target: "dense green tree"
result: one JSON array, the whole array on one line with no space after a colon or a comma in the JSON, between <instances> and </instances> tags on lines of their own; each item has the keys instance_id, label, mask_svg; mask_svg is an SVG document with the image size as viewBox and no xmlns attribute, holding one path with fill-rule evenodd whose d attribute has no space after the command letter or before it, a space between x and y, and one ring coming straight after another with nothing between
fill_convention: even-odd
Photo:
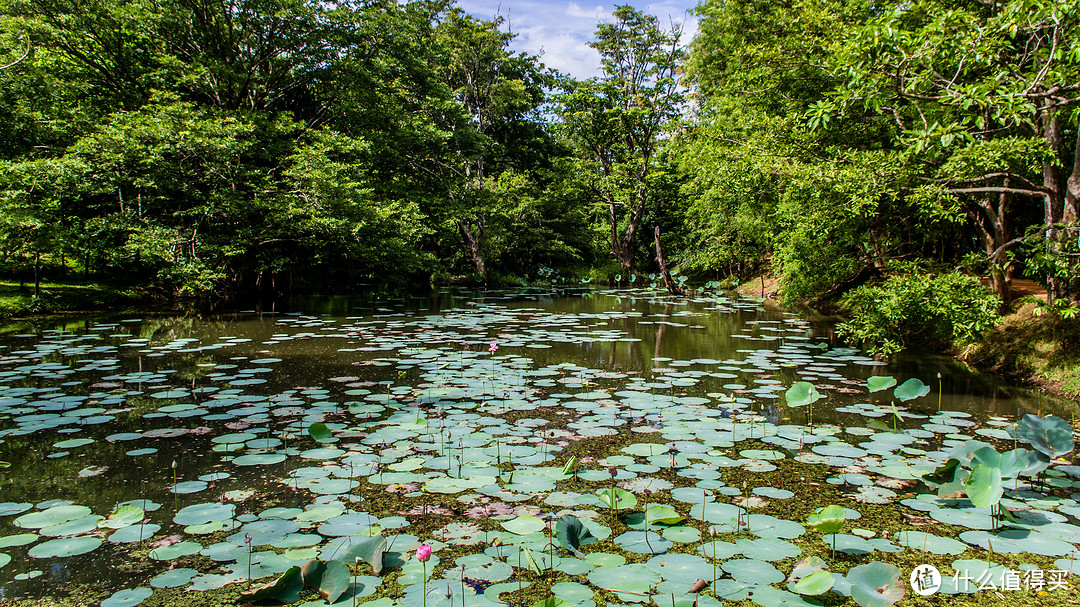
<instances>
[{"instance_id":1,"label":"dense green tree","mask_svg":"<svg viewBox=\"0 0 1080 607\"><path fill-rule=\"evenodd\" d=\"M665 129L683 110L684 99L678 80L678 70L684 55L679 28L663 29L658 19L624 4L615 8L612 22L599 24L593 46L600 54L605 76L567 84L560 100L560 117L579 160L580 174L588 191L604 209L604 222L610 253L625 273L635 269L639 231L646 216L655 206L656 168L661 147L665 141Z\"/></svg>"},{"instance_id":2,"label":"dense green tree","mask_svg":"<svg viewBox=\"0 0 1080 607\"><path fill-rule=\"evenodd\" d=\"M1049 254L1060 253L1077 240L1077 222L1080 209L1080 143L1076 108L1080 101L1080 5L1071 0L1017 0L1001 2L962 0L922 0L887 3L862 25L849 30L829 65L841 82L837 91L815 107L813 116L844 116L851 111L874 111L893 119L906 162L922 178L915 193L925 209L940 215L967 215L977 229L995 288L1003 297L1009 295L1007 263L1014 248L1024 239L1023 230L1031 209L1041 207L1041 233ZM1080 278L1068 258L1046 276L1051 299L1080 293Z\"/></svg>"},{"instance_id":3,"label":"dense green tree","mask_svg":"<svg viewBox=\"0 0 1080 607\"><path fill-rule=\"evenodd\" d=\"M521 181L530 179L530 171L549 161L532 155L530 148L545 144L538 111L544 100L543 86L551 81L534 56L510 53L508 46L514 35L500 30L504 20L483 21L473 18L459 9L451 9L438 23L436 40L443 64L439 74L441 81L446 83L449 95L436 124L444 133L445 145L440 156L433 158L435 170L444 183L445 199L433 211L456 232L475 276L487 281L487 258L494 252L489 245L490 230L522 202Z\"/></svg>"}]
</instances>

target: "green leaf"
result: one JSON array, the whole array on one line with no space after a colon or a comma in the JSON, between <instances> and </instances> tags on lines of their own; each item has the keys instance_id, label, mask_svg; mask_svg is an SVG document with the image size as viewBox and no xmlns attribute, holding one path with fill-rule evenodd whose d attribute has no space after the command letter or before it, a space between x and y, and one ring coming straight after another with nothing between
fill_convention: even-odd
<instances>
[{"instance_id":1,"label":"green leaf","mask_svg":"<svg viewBox=\"0 0 1080 607\"><path fill-rule=\"evenodd\" d=\"M818 392L812 383L801 381L795 383L786 391L785 396L789 407L795 407L806 406L824 397Z\"/></svg>"},{"instance_id":2,"label":"green leaf","mask_svg":"<svg viewBox=\"0 0 1080 607\"><path fill-rule=\"evenodd\" d=\"M546 523L538 517L525 515L527 516L520 516L511 520L501 522L500 527L517 535L527 535L541 531L546 528Z\"/></svg>"},{"instance_id":3,"label":"green leaf","mask_svg":"<svg viewBox=\"0 0 1080 607\"><path fill-rule=\"evenodd\" d=\"M379 576L383 569L383 556L386 549L386 540L382 533L371 537L360 539L354 538L345 553L337 556L341 561L350 562L359 559L371 565L374 575Z\"/></svg>"},{"instance_id":4,"label":"green leaf","mask_svg":"<svg viewBox=\"0 0 1080 607\"><path fill-rule=\"evenodd\" d=\"M1072 451L1074 447L1073 430L1069 423L1060 417L1055 416L1039 417L1031 414L1027 414L1018 422L1017 431L1019 437L1030 442L1034 449L1046 455L1052 459L1066 454Z\"/></svg>"},{"instance_id":5,"label":"green leaf","mask_svg":"<svg viewBox=\"0 0 1080 607\"><path fill-rule=\"evenodd\" d=\"M599 541L581 522L578 518L572 515L566 515L559 520L556 525L556 538L560 545L567 549L575 552L579 551L580 547L592 543Z\"/></svg>"},{"instance_id":6,"label":"green leaf","mask_svg":"<svg viewBox=\"0 0 1080 607\"><path fill-rule=\"evenodd\" d=\"M100 528L118 529L131 526L141 522L145 516L145 511L140 507L132 505L124 505L113 511L106 520L101 521L96 525Z\"/></svg>"},{"instance_id":7,"label":"green leaf","mask_svg":"<svg viewBox=\"0 0 1080 607\"><path fill-rule=\"evenodd\" d=\"M1047 468L1050 458L1041 452L1028 450L1023 448L1019 448L1000 454L999 463L1003 478L1014 478L1020 476L1029 476L1037 474Z\"/></svg>"},{"instance_id":8,"label":"green leaf","mask_svg":"<svg viewBox=\"0 0 1080 607\"><path fill-rule=\"evenodd\" d=\"M889 607L901 599L904 595L905 588L900 579L900 570L893 565L876 561L854 567L845 575L845 580L851 584L851 596L860 607Z\"/></svg>"},{"instance_id":9,"label":"green leaf","mask_svg":"<svg viewBox=\"0 0 1080 607\"><path fill-rule=\"evenodd\" d=\"M271 601L287 604L297 602L304 587L304 583L299 566L293 566L288 569L275 581L252 592L241 594L253 603Z\"/></svg>"},{"instance_id":10,"label":"green leaf","mask_svg":"<svg viewBox=\"0 0 1080 607\"><path fill-rule=\"evenodd\" d=\"M542 575L543 571L536 560L531 550L527 545L522 548L524 555L525 553L526 560L530 570L538 575Z\"/></svg>"},{"instance_id":11,"label":"green leaf","mask_svg":"<svg viewBox=\"0 0 1080 607\"><path fill-rule=\"evenodd\" d=\"M829 505L809 515L807 519L807 524L823 534L834 534L840 531L845 523L846 519L844 508L838 505Z\"/></svg>"},{"instance_id":12,"label":"green leaf","mask_svg":"<svg viewBox=\"0 0 1080 607\"><path fill-rule=\"evenodd\" d=\"M802 578L795 583L793 590L798 594L815 596L823 594L832 588L835 580L831 572L825 571L816 571Z\"/></svg>"},{"instance_id":13,"label":"green leaf","mask_svg":"<svg viewBox=\"0 0 1080 607\"><path fill-rule=\"evenodd\" d=\"M317 559L312 559L300 565L303 582L305 587L315 588L319 588L321 584L321 580L326 567L325 563Z\"/></svg>"},{"instance_id":14,"label":"green leaf","mask_svg":"<svg viewBox=\"0 0 1080 607\"><path fill-rule=\"evenodd\" d=\"M977 463L972 469L970 476L965 484L966 493L974 506L982 508L989 507L997 504L1003 493L1001 469Z\"/></svg>"},{"instance_id":15,"label":"green leaf","mask_svg":"<svg viewBox=\"0 0 1080 607\"><path fill-rule=\"evenodd\" d=\"M920 380L916 378L911 378L899 386L894 390L894 397L902 402L908 401L925 396L930 393L930 388Z\"/></svg>"},{"instance_id":16,"label":"green leaf","mask_svg":"<svg viewBox=\"0 0 1080 607\"><path fill-rule=\"evenodd\" d=\"M315 422L308 429L308 434L315 440L319 442L332 442L333 434L326 425L325 423L319 422Z\"/></svg>"},{"instance_id":17,"label":"green leaf","mask_svg":"<svg viewBox=\"0 0 1080 607\"><path fill-rule=\"evenodd\" d=\"M894 386L898 383L895 378L891 376L872 376L867 379L867 385L869 392L873 393L887 389Z\"/></svg>"},{"instance_id":18,"label":"green leaf","mask_svg":"<svg viewBox=\"0 0 1080 607\"><path fill-rule=\"evenodd\" d=\"M932 488L937 488L939 498L952 498L957 496L965 489L965 482L968 477L968 472L960 467L960 460L956 458L950 458L946 463L936 470L922 476L923 481Z\"/></svg>"},{"instance_id":19,"label":"green leaf","mask_svg":"<svg viewBox=\"0 0 1080 607\"><path fill-rule=\"evenodd\" d=\"M576 469L577 465L577 460L576 456L571 456L562 469L562 476L568 476L574 473Z\"/></svg>"},{"instance_id":20,"label":"green leaf","mask_svg":"<svg viewBox=\"0 0 1080 607\"><path fill-rule=\"evenodd\" d=\"M648 507L646 514L648 523L657 523L665 525L674 525L686 519L677 513L672 507L660 504L653 504Z\"/></svg>"},{"instance_id":21,"label":"green leaf","mask_svg":"<svg viewBox=\"0 0 1080 607\"><path fill-rule=\"evenodd\" d=\"M319 588L319 592L326 600L330 604L334 603L349 587L351 579L351 574L347 564L339 560L332 560L326 563L326 567L322 574Z\"/></svg>"},{"instance_id":22,"label":"green leaf","mask_svg":"<svg viewBox=\"0 0 1080 607\"><path fill-rule=\"evenodd\" d=\"M609 508L614 507L618 509L632 508L637 505L637 497L632 493L620 488L614 488L615 505L611 503L612 493L612 488L598 489L596 493L602 503Z\"/></svg>"}]
</instances>

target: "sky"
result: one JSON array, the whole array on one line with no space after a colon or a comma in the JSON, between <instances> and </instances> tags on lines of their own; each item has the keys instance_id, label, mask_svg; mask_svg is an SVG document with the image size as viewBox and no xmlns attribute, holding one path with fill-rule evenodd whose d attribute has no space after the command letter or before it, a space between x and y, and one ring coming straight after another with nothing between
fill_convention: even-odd
<instances>
[{"instance_id":1,"label":"sky","mask_svg":"<svg viewBox=\"0 0 1080 607\"><path fill-rule=\"evenodd\" d=\"M545 65L580 79L601 75L600 57L598 53L586 44L592 40L597 23L608 21L616 3L600 3L583 0L577 2L562 0L458 0L458 6L475 17L488 20L499 14L507 19L509 28L518 35L511 43L511 50L522 51L539 56ZM624 0L619 4L629 4L640 10L658 17L662 26L667 27L670 22L683 25L683 43L687 44L697 31L697 20L689 11L697 4L697 0L664 0L657 2L637 0Z\"/></svg>"}]
</instances>

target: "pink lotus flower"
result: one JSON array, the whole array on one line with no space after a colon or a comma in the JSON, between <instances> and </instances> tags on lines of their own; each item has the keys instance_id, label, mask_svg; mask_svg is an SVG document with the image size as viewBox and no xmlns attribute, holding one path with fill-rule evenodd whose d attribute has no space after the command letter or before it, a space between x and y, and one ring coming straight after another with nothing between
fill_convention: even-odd
<instances>
[{"instance_id":1,"label":"pink lotus flower","mask_svg":"<svg viewBox=\"0 0 1080 607\"><path fill-rule=\"evenodd\" d=\"M489 345L489 352L492 353L496 352L498 350L498 346L497 342L491 342Z\"/></svg>"},{"instance_id":2,"label":"pink lotus flower","mask_svg":"<svg viewBox=\"0 0 1080 607\"><path fill-rule=\"evenodd\" d=\"M428 561L432 553L432 547L427 544L422 544L417 548L416 555L417 560L423 563L424 562Z\"/></svg>"}]
</instances>

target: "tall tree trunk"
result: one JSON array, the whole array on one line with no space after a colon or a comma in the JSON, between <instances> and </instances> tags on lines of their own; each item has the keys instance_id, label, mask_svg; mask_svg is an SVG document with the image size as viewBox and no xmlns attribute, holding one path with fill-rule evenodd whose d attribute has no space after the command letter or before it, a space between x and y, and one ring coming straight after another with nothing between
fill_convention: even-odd
<instances>
[{"instance_id":1,"label":"tall tree trunk","mask_svg":"<svg viewBox=\"0 0 1080 607\"><path fill-rule=\"evenodd\" d=\"M487 280L486 267L481 248L481 242L483 235L483 228L481 223L475 234L467 221L459 221L457 225L463 240L466 251L469 255L474 268L474 272L485 284Z\"/></svg>"},{"instance_id":2,"label":"tall tree trunk","mask_svg":"<svg viewBox=\"0 0 1080 607\"><path fill-rule=\"evenodd\" d=\"M40 251L35 251L34 274L34 283L35 281L34 295L35 299L40 297L40 261L41 255Z\"/></svg>"},{"instance_id":3,"label":"tall tree trunk","mask_svg":"<svg viewBox=\"0 0 1080 607\"><path fill-rule=\"evenodd\" d=\"M1060 250L1060 225L1064 219L1067 184L1066 177L1061 167L1051 162L1044 162L1043 167L1044 180L1043 185L1046 190L1044 197L1044 234L1050 254L1057 254ZM1052 110L1045 110L1040 117L1043 136L1056 158L1064 158L1063 132L1057 114ZM1047 304L1067 295L1068 285L1059 276L1047 276Z\"/></svg>"},{"instance_id":4,"label":"tall tree trunk","mask_svg":"<svg viewBox=\"0 0 1080 607\"><path fill-rule=\"evenodd\" d=\"M668 291L674 295L685 295L685 291L672 280L666 261L663 254L660 239L661 230L659 225L654 227L654 241L656 253L656 260L660 269L663 284Z\"/></svg>"},{"instance_id":5,"label":"tall tree trunk","mask_svg":"<svg viewBox=\"0 0 1080 607\"><path fill-rule=\"evenodd\" d=\"M1000 193L997 198L996 207L992 199L986 198L978 200L979 213L975 213L974 222L990 265L989 276L991 289L1002 299L1002 312L1011 302L1011 268L1008 263L1008 253L1014 248L1009 206L1011 195L1007 193ZM1009 185L1006 180L1005 187Z\"/></svg>"},{"instance_id":6,"label":"tall tree trunk","mask_svg":"<svg viewBox=\"0 0 1080 607\"><path fill-rule=\"evenodd\" d=\"M610 195L608 197L608 207L610 234L611 253L619 264L621 269L625 273L629 273L633 271L633 247L623 244L626 242L625 235L621 238L618 232L618 225L617 212L616 208L618 204L614 197Z\"/></svg>"}]
</instances>

